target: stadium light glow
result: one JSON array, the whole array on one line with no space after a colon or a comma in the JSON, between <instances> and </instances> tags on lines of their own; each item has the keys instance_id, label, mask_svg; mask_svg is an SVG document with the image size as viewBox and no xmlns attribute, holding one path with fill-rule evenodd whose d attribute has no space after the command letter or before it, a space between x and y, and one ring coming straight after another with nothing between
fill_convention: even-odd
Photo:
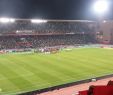
<instances>
[{"instance_id":1,"label":"stadium light glow","mask_svg":"<svg viewBox=\"0 0 113 95\"><path fill-rule=\"evenodd\" d=\"M16 20L11 18L10 21L10 22L14 23L15 21Z\"/></svg>"},{"instance_id":2,"label":"stadium light glow","mask_svg":"<svg viewBox=\"0 0 113 95\"><path fill-rule=\"evenodd\" d=\"M32 19L31 22L34 23L47 23L47 20L36 19Z\"/></svg>"},{"instance_id":3,"label":"stadium light glow","mask_svg":"<svg viewBox=\"0 0 113 95\"><path fill-rule=\"evenodd\" d=\"M102 14L106 13L109 9L109 4L108 0L96 0L96 2L95 2L93 7L95 12L98 14L102 15Z\"/></svg>"},{"instance_id":4,"label":"stadium light glow","mask_svg":"<svg viewBox=\"0 0 113 95\"><path fill-rule=\"evenodd\" d=\"M3 23L11 23L15 22L15 19L9 18L0 18L0 22Z\"/></svg>"},{"instance_id":5,"label":"stadium light glow","mask_svg":"<svg viewBox=\"0 0 113 95\"><path fill-rule=\"evenodd\" d=\"M7 18L0 18L0 22L3 23L8 23L10 20Z\"/></svg>"},{"instance_id":6,"label":"stadium light glow","mask_svg":"<svg viewBox=\"0 0 113 95\"><path fill-rule=\"evenodd\" d=\"M103 23L106 23L108 21L104 20L103 19Z\"/></svg>"}]
</instances>

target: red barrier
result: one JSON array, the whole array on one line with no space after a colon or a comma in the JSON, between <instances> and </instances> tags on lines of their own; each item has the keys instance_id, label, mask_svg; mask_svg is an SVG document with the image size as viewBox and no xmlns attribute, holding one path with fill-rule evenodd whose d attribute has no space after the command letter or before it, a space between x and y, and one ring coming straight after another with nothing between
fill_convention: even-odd
<instances>
[{"instance_id":1,"label":"red barrier","mask_svg":"<svg viewBox=\"0 0 113 95\"><path fill-rule=\"evenodd\" d=\"M93 91L93 95L113 95L113 86L94 86Z\"/></svg>"}]
</instances>

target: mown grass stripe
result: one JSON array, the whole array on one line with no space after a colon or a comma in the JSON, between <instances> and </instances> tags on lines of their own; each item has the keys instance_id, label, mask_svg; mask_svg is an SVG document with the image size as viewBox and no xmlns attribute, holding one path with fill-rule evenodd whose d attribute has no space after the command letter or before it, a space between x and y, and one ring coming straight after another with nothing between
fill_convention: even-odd
<instances>
[{"instance_id":1,"label":"mown grass stripe","mask_svg":"<svg viewBox=\"0 0 113 95\"><path fill-rule=\"evenodd\" d=\"M108 74L112 74L113 72L113 50L102 49L96 48L86 48L82 49L74 49L70 51L62 51L56 54L44 55L46 54L12 54L0 55L0 88L3 89L2 94L5 95L9 93L23 92L35 90L53 86L66 83L72 82L85 79Z\"/></svg>"}]
</instances>

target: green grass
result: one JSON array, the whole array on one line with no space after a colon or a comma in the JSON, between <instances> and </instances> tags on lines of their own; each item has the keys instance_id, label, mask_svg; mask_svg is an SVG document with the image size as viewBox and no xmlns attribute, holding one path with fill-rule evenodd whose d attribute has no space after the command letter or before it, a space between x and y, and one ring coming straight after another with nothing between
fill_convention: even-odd
<instances>
[{"instance_id":1,"label":"green grass","mask_svg":"<svg viewBox=\"0 0 113 95\"><path fill-rule=\"evenodd\" d=\"M0 95L12 95L12 94L25 92L50 87L66 83L68 83L76 81L90 78L95 77L101 76L109 74L113 74L113 50L104 49L94 48L84 48L80 49L74 49L70 51L61 51L60 53L47 55L43 54L10 54L0 55L0 90L3 89L0 92Z\"/></svg>"}]
</instances>

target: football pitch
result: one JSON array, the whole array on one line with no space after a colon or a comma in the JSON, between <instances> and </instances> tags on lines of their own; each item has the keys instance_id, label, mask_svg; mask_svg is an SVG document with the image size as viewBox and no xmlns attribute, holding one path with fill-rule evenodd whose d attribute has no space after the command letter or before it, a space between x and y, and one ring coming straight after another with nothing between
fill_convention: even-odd
<instances>
[{"instance_id":1,"label":"football pitch","mask_svg":"<svg viewBox=\"0 0 113 95\"><path fill-rule=\"evenodd\" d=\"M64 84L73 82L90 78L106 75L111 74L113 74L113 49L90 48L89 48L82 48L78 49L73 49L70 51L66 51L64 50L58 53L54 54L35 54L37 53L31 54L8 54L0 55L0 95L11 95L40 89L54 86Z\"/></svg>"}]
</instances>

